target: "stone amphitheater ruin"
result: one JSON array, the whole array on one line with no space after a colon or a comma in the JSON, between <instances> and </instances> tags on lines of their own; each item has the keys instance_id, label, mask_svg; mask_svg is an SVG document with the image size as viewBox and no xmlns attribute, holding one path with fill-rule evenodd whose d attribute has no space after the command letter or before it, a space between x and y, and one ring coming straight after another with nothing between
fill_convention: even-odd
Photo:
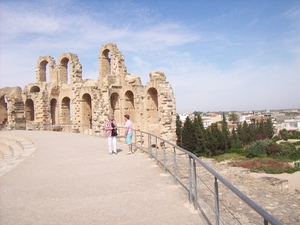
<instances>
[{"instance_id":1,"label":"stone amphitheater ruin","mask_svg":"<svg viewBox=\"0 0 300 225\"><path fill-rule=\"evenodd\" d=\"M0 129L10 130L12 129L45 130L50 128L54 130L62 130L99 135L103 135L103 125L108 113L113 112L118 124L122 126L124 113L130 115L136 129L147 131L175 143L175 123L176 111L174 94L171 86L166 80L165 74L160 71L151 72L149 81L146 85L142 85L140 77L128 74L125 64L124 57L115 44L110 43L101 47L99 58L99 73L98 80L82 79L82 67L76 54L69 53L61 54L57 62L50 56L41 56L38 60L36 70L36 82L28 84L22 89L18 87L8 87L0 89ZM299 224L299 194L277 189L269 185L264 181L255 179L248 174L241 173L237 170L230 169L228 165L215 163L209 159L205 159L206 163L280 220L285 224ZM220 186L220 198L226 207L231 208L242 221L254 217L249 207ZM13 166L20 162L18 156L30 155L32 152L21 154L20 146L15 146L21 142L26 144L27 140L15 141L7 137L2 137L2 149L11 154L10 148L14 147L14 158L9 163ZM197 167L203 183L211 183L211 175L201 167ZM178 166L178 176L187 177L186 168L181 170ZM212 193L200 189L204 200ZM4 154L0 152L0 168L3 164ZM7 167L2 172L6 172L13 167ZM169 169L173 168L173 162L169 163ZM179 155L180 159L186 159L184 155ZM242 224L257 224L245 222ZM33 152L34 147L28 149ZM247 217L242 216L244 211Z\"/></svg>"},{"instance_id":2,"label":"stone amphitheater ruin","mask_svg":"<svg viewBox=\"0 0 300 225\"><path fill-rule=\"evenodd\" d=\"M15 127L26 129L45 129L45 126L50 124L53 129L63 129L67 126L70 131L83 133L90 132L100 135L108 113L113 112L117 123L123 125L123 114L129 114L136 128L153 133L173 142L175 141L175 121L176 111L174 94L171 85L166 81L166 77L164 73L160 71L155 71L150 73L150 81L143 87L140 77L132 75L127 72L124 57L115 44L109 43L101 47L99 58L99 73L98 80L83 79L82 74L82 67L76 54L70 53L61 54L57 65L54 58L50 56L42 56L38 58L36 70L36 82L26 85L23 90L19 87L9 88L10 87L0 89L0 125L2 129L11 129Z\"/></svg>"}]
</instances>

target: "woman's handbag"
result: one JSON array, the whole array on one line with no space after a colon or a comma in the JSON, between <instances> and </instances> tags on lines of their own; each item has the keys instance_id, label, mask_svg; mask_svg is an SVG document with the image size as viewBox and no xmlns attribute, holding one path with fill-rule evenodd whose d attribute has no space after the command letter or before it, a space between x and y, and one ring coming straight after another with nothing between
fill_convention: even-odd
<instances>
[{"instance_id":1,"label":"woman's handbag","mask_svg":"<svg viewBox=\"0 0 300 225\"><path fill-rule=\"evenodd\" d=\"M116 129L114 129L115 127L114 123L111 123L111 127L113 128L112 133L111 136L118 136L118 130Z\"/></svg>"}]
</instances>

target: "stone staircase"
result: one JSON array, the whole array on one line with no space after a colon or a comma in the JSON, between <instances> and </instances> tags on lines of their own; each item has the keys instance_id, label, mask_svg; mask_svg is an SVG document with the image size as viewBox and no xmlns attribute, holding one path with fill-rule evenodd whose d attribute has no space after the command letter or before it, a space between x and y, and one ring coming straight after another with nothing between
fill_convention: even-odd
<instances>
[{"instance_id":1,"label":"stone staircase","mask_svg":"<svg viewBox=\"0 0 300 225\"><path fill-rule=\"evenodd\" d=\"M15 167L27 157L31 155L35 151L36 147L34 142L30 139L24 136L12 135L5 133L0 133L0 177Z\"/></svg>"}]
</instances>

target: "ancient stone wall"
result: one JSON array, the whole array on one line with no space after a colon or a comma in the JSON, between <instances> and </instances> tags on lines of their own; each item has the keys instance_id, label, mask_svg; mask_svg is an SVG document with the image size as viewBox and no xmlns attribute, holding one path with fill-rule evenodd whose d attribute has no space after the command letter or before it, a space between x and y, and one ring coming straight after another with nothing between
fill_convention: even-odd
<instances>
[{"instance_id":1,"label":"ancient stone wall","mask_svg":"<svg viewBox=\"0 0 300 225\"><path fill-rule=\"evenodd\" d=\"M10 129L13 127L18 127L19 129L23 129L25 125L24 109L24 105L21 94L23 90L19 87L8 87L0 89L0 129Z\"/></svg>"},{"instance_id":2,"label":"ancient stone wall","mask_svg":"<svg viewBox=\"0 0 300 225\"><path fill-rule=\"evenodd\" d=\"M70 53L61 54L56 64L54 57L48 56L41 56L38 60L36 70L36 82L28 84L23 90L22 96L24 104L24 116L28 124L50 124L64 127L68 125L72 132L95 133L103 133L103 126L104 122L107 118L108 113L114 113L116 122L119 126L123 126L124 122L124 115L129 114L134 125L134 128L154 133L171 141L175 142L175 116L176 112L174 95L171 85L167 82L165 74L161 71L157 71L150 73L150 81L143 87L140 77L128 73L125 64L124 57L115 44L110 43L102 46L100 50L99 59L99 75L98 80L82 80L82 67L76 54ZM5 114L3 109L6 104L1 104L0 113Z\"/></svg>"}]
</instances>

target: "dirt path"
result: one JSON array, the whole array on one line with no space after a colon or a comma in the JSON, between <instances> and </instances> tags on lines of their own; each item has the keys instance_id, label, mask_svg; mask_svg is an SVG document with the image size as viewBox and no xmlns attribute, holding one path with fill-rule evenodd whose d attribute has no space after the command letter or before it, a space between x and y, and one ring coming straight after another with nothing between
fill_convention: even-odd
<instances>
[{"instance_id":1,"label":"dirt path","mask_svg":"<svg viewBox=\"0 0 300 225\"><path fill-rule=\"evenodd\" d=\"M284 174L275 174L257 173L250 173L251 175L252 176L256 178L267 177L273 177L281 179L285 179L288 180L288 188L290 193L295 193L295 191L296 189L300 191L300 171L299 171L292 174L282 173Z\"/></svg>"}]
</instances>

